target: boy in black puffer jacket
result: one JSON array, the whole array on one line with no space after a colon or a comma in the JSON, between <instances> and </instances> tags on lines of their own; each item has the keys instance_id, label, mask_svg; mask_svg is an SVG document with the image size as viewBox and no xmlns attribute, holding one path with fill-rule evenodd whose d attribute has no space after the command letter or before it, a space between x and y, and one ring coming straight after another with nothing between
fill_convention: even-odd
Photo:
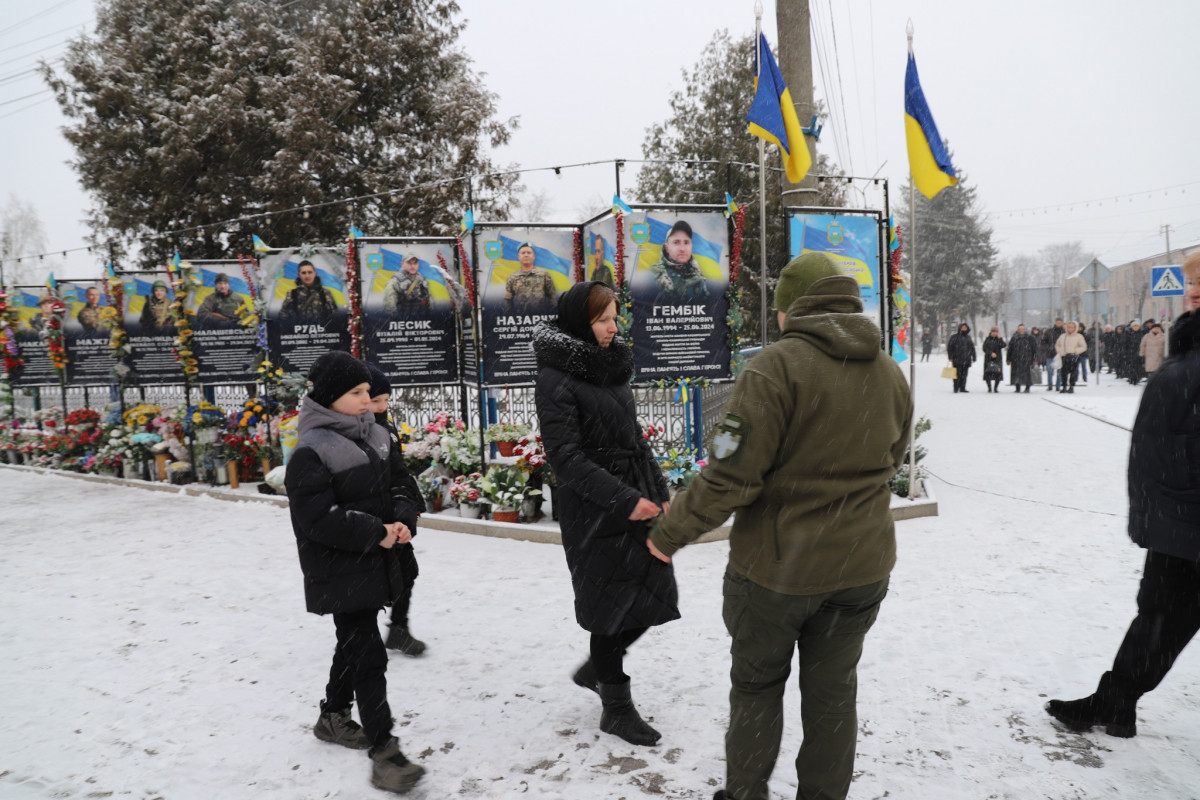
<instances>
[{"instance_id":1,"label":"boy in black puffer jacket","mask_svg":"<svg viewBox=\"0 0 1200 800\"><path fill-rule=\"evenodd\" d=\"M337 640L324 700L314 733L318 738L354 749L369 749L372 764L372 784L400 794L413 788L425 770L405 759L391 730L392 720L386 689L387 654L377 626L378 610L399 595L403 584L396 561L389 551L397 544L411 541L411 530L397 519L398 478L389 468L390 441L386 430L377 425L369 409L370 375L366 366L346 353L334 350L321 356L310 370L311 389L302 402L299 423L300 440L288 464L286 485L304 582L307 611L333 615ZM362 728L352 720L349 708L357 698Z\"/></svg>"}]
</instances>

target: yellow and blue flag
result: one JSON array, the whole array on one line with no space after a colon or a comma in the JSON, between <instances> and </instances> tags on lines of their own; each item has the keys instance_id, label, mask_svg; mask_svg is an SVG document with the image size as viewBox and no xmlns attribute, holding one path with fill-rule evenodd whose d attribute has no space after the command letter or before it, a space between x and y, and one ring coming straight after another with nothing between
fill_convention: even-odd
<instances>
[{"instance_id":1,"label":"yellow and blue flag","mask_svg":"<svg viewBox=\"0 0 1200 800\"><path fill-rule=\"evenodd\" d=\"M541 245L531 243L535 256L535 267L543 270L550 275L557 291L562 292L569 290L573 284L572 278L574 271L573 260L562 256ZM517 257L522 241L500 235L499 240L501 247L500 256L491 259L490 283L504 285L509 277L522 267Z\"/></svg>"},{"instance_id":2,"label":"yellow and blue flag","mask_svg":"<svg viewBox=\"0 0 1200 800\"><path fill-rule=\"evenodd\" d=\"M349 229L348 238L353 239L363 238L365 234L364 235L363 231L355 226L351 225Z\"/></svg>"},{"instance_id":3,"label":"yellow and blue flag","mask_svg":"<svg viewBox=\"0 0 1200 800\"><path fill-rule=\"evenodd\" d=\"M917 189L931 200L942 190L958 183L957 175L935 123L921 87L914 55L910 49L908 56L905 80L905 129L912 180Z\"/></svg>"},{"instance_id":4,"label":"yellow and blue flag","mask_svg":"<svg viewBox=\"0 0 1200 800\"><path fill-rule=\"evenodd\" d=\"M725 217L728 218L736 214L739 207L733 199L729 192L725 192L725 202L726 206Z\"/></svg>"},{"instance_id":5,"label":"yellow and blue flag","mask_svg":"<svg viewBox=\"0 0 1200 800\"><path fill-rule=\"evenodd\" d=\"M473 209L468 208L460 223L460 233L465 233L473 230L474 224Z\"/></svg>"},{"instance_id":6,"label":"yellow and blue flag","mask_svg":"<svg viewBox=\"0 0 1200 800\"><path fill-rule=\"evenodd\" d=\"M57 282L52 271L48 275L45 285L46 287L52 294L56 292L57 288Z\"/></svg>"},{"instance_id":7,"label":"yellow and blue flag","mask_svg":"<svg viewBox=\"0 0 1200 800\"><path fill-rule=\"evenodd\" d=\"M618 194L613 194L612 211L613 214L632 214L632 209L626 202L622 200Z\"/></svg>"},{"instance_id":8,"label":"yellow and blue flag","mask_svg":"<svg viewBox=\"0 0 1200 800\"><path fill-rule=\"evenodd\" d=\"M760 34L758 62L759 66L756 91L752 104L745 117L749 124L750 133L776 145L780 150L788 180L793 183L801 182L811 166L811 159L801 126L789 91L785 84L765 36Z\"/></svg>"},{"instance_id":9,"label":"yellow and blue flag","mask_svg":"<svg viewBox=\"0 0 1200 800\"><path fill-rule=\"evenodd\" d=\"M265 253L271 250L270 246L265 243L258 235L252 235L253 248L256 253Z\"/></svg>"},{"instance_id":10,"label":"yellow and blue flag","mask_svg":"<svg viewBox=\"0 0 1200 800\"><path fill-rule=\"evenodd\" d=\"M110 278L116 278L116 273L114 267L111 261L106 263L105 267L106 275Z\"/></svg>"}]
</instances>

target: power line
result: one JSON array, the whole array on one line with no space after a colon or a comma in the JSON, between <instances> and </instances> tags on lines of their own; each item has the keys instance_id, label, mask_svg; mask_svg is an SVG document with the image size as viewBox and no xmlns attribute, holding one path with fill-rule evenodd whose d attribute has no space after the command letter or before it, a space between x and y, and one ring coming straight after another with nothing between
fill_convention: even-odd
<instances>
[{"instance_id":1,"label":"power line","mask_svg":"<svg viewBox=\"0 0 1200 800\"><path fill-rule=\"evenodd\" d=\"M42 99L30 104L3 114L0 114L0 119L4 119L43 104L52 100L54 97L46 97Z\"/></svg>"},{"instance_id":2,"label":"power line","mask_svg":"<svg viewBox=\"0 0 1200 800\"><path fill-rule=\"evenodd\" d=\"M61 0L60 2L0 30L0 36L4 35L33 21L49 14L77 0Z\"/></svg>"},{"instance_id":3,"label":"power line","mask_svg":"<svg viewBox=\"0 0 1200 800\"><path fill-rule=\"evenodd\" d=\"M3 106L18 102L50 92L53 90L47 88L30 94L8 100L0 101L0 106Z\"/></svg>"}]
</instances>

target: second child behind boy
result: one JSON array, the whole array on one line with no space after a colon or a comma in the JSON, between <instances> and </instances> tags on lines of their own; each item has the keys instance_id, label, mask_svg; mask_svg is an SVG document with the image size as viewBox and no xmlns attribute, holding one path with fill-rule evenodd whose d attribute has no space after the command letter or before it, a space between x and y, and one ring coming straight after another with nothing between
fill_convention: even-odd
<instances>
[{"instance_id":1,"label":"second child behind boy","mask_svg":"<svg viewBox=\"0 0 1200 800\"><path fill-rule=\"evenodd\" d=\"M390 442L389 464L393 474L393 483L400 487L396 497L398 518L407 525L413 536L417 536L417 519L425 504L419 488L404 462L403 449L398 432L388 413L392 388L389 380L380 368L369 362L365 362L371 377L369 392L371 400L371 410L377 423L388 431ZM401 572L403 587L392 605L390 630L385 642L386 647L411 657L419 657L426 649L426 644L412 636L409 629L409 615L413 586L419 572L413 545L409 542L397 544L392 550Z\"/></svg>"},{"instance_id":2,"label":"second child behind boy","mask_svg":"<svg viewBox=\"0 0 1200 800\"><path fill-rule=\"evenodd\" d=\"M377 621L380 608L393 602L404 585L391 550L396 544L411 541L411 532L397 514L398 476L389 468L390 439L385 429L377 425L369 409L370 374L364 364L343 351L333 351L320 356L309 371L311 388L302 401L298 424L300 439L287 468L286 483L292 524L297 543L308 612L333 616L337 642L314 736L351 749L369 749L373 786L398 793L408 792L425 771L405 758L392 731L392 717L387 697L386 674L388 659ZM351 705L357 701L362 727L351 719Z\"/></svg>"}]
</instances>

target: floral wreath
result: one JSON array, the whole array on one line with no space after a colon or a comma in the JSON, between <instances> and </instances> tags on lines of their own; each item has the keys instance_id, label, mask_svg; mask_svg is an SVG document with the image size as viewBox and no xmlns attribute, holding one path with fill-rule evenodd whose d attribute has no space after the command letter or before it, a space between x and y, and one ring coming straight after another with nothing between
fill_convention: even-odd
<instances>
[{"instance_id":1,"label":"floral wreath","mask_svg":"<svg viewBox=\"0 0 1200 800\"><path fill-rule=\"evenodd\" d=\"M190 262L176 262L173 270L170 262L166 267L174 293L170 308L177 331L173 353L184 374L185 382L189 384L198 374L199 368L193 345L194 327L192 319L194 313L186 308L186 298L200 280L193 270Z\"/></svg>"},{"instance_id":2,"label":"floral wreath","mask_svg":"<svg viewBox=\"0 0 1200 800\"><path fill-rule=\"evenodd\" d=\"M10 308L7 293L0 286L0 346L3 350L3 359L6 378L10 380L16 377L24 362L20 355L20 350L14 330L14 326L17 320L17 312Z\"/></svg>"}]
</instances>

